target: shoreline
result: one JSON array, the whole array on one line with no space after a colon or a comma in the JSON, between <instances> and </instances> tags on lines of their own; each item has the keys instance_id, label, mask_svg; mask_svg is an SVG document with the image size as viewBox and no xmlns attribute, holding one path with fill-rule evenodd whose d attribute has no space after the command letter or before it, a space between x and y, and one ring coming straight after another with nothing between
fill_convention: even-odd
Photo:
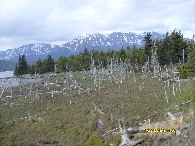
<instances>
[{"instance_id":1,"label":"shoreline","mask_svg":"<svg viewBox=\"0 0 195 146\"><path fill-rule=\"evenodd\" d=\"M51 72L42 74L37 74L29 75L31 74L26 74L19 76L12 75L14 76L12 77L10 77L0 78L0 88L7 88L15 86L19 86L21 84L27 84L33 82L31 83L35 82L39 82L47 78L53 77L57 75L56 74Z\"/></svg>"},{"instance_id":2,"label":"shoreline","mask_svg":"<svg viewBox=\"0 0 195 146\"><path fill-rule=\"evenodd\" d=\"M28 78L14 77L8 77L6 78L0 78L0 88L7 88L15 86L19 86L21 84L27 84L33 82L39 82L43 80L43 78L34 78L36 79L32 78L30 78L26 79Z\"/></svg>"}]
</instances>

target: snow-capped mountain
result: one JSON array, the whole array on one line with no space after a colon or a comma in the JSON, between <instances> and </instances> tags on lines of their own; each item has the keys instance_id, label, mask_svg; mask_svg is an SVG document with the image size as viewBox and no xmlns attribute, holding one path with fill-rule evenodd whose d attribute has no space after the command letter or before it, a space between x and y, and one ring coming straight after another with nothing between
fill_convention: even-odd
<instances>
[{"instance_id":1,"label":"snow-capped mountain","mask_svg":"<svg viewBox=\"0 0 195 146\"><path fill-rule=\"evenodd\" d=\"M55 57L55 59L63 55L68 56L72 54L72 51L66 48L56 45L49 44L43 43L38 43L36 44L32 44L24 45L18 48L10 49L9 49L5 51L0 51L0 59L2 60L6 60L16 62L18 61L18 56L21 55L25 55L26 58L28 62L33 62L39 59L39 58L44 59L49 55L47 54L51 54L54 59Z\"/></svg>"},{"instance_id":2,"label":"snow-capped mountain","mask_svg":"<svg viewBox=\"0 0 195 146\"><path fill-rule=\"evenodd\" d=\"M18 56L23 54L25 55L28 62L33 62L39 59L39 58L44 59L46 58L48 54L52 54L50 55L55 59L56 59L61 56L66 56L78 54L78 53L83 51L85 46L90 50L94 49L95 50L101 50L105 51L109 49L119 50L123 47L126 48L127 46L131 46L136 45L134 46L140 47L144 45L144 36L148 33L138 34L129 32L129 33L114 32L110 34L99 34L101 33L92 34L81 36L79 36L71 41L63 44L64 45L57 45L42 43L24 45L18 48L11 49L4 51L0 51L0 59L3 60L7 60L17 62L18 60ZM153 40L156 37L160 39L163 38L163 35L155 32L151 32Z\"/></svg>"},{"instance_id":3,"label":"snow-capped mountain","mask_svg":"<svg viewBox=\"0 0 195 146\"><path fill-rule=\"evenodd\" d=\"M97 50L106 50L111 49L118 50L122 48L122 47L126 48L128 45L131 46L136 45L134 46L140 47L144 45L144 37L147 33L146 32L142 34L137 34L129 32L129 33L114 32L110 34L98 34L100 33L86 35L84 36L79 36L71 41L66 43L63 45L62 46L69 49L74 52L78 52L83 51L83 50L85 46L90 50L94 49ZM164 38L163 37L163 35L155 32L151 32L153 40L156 37L160 39Z\"/></svg>"}]
</instances>

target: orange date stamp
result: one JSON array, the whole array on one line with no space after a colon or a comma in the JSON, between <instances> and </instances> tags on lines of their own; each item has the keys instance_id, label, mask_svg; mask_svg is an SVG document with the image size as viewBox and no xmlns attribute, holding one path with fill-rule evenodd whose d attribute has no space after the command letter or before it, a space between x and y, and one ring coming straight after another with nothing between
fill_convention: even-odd
<instances>
[{"instance_id":1,"label":"orange date stamp","mask_svg":"<svg viewBox=\"0 0 195 146\"><path fill-rule=\"evenodd\" d=\"M155 133L160 132L174 132L175 134L176 130L177 129L145 129L144 132L151 132Z\"/></svg>"}]
</instances>

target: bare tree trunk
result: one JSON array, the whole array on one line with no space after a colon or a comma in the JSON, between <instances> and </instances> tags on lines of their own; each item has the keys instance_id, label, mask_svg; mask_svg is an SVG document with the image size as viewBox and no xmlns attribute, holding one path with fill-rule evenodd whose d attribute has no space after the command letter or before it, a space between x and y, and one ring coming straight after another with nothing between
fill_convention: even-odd
<instances>
[{"instance_id":1,"label":"bare tree trunk","mask_svg":"<svg viewBox=\"0 0 195 146\"><path fill-rule=\"evenodd\" d=\"M36 99L38 96L38 89L36 89Z\"/></svg>"},{"instance_id":2,"label":"bare tree trunk","mask_svg":"<svg viewBox=\"0 0 195 146\"><path fill-rule=\"evenodd\" d=\"M54 94L53 90L52 89L51 96L52 94L52 99Z\"/></svg>"},{"instance_id":3,"label":"bare tree trunk","mask_svg":"<svg viewBox=\"0 0 195 146\"><path fill-rule=\"evenodd\" d=\"M175 93L174 86L175 86L173 81L173 94L175 97Z\"/></svg>"},{"instance_id":4,"label":"bare tree trunk","mask_svg":"<svg viewBox=\"0 0 195 146\"><path fill-rule=\"evenodd\" d=\"M168 99L167 95L166 90L167 87L164 87L166 99L168 104Z\"/></svg>"},{"instance_id":5,"label":"bare tree trunk","mask_svg":"<svg viewBox=\"0 0 195 146\"><path fill-rule=\"evenodd\" d=\"M110 116L112 123L113 121L113 119L112 110Z\"/></svg>"},{"instance_id":6,"label":"bare tree trunk","mask_svg":"<svg viewBox=\"0 0 195 146\"><path fill-rule=\"evenodd\" d=\"M1 99L5 89L4 87L1 93L0 98Z\"/></svg>"},{"instance_id":7,"label":"bare tree trunk","mask_svg":"<svg viewBox=\"0 0 195 146\"><path fill-rule=\"evenodd\" d=\"M179 81L179 90L181 94L181 90L180 79Z\"/></svg>"},{"instance_id":8,"label":"bare tree trunk","mask_svg":"<svg viewBox=\"0 0 195 146\"><path fill-rule=\"evenodd\" d=\"M12 97L12 88L11 90L11 99Z\"/></svg>"},{"instance_id":9,"label":"bare tree trunk","mask_svg":"<svg viewBox=\"0 0 195 146\"><path fill-rule=\"evenodd\" d=\"M170 85L170 82L168 78L167 83L168 89Z\"/></svg>"},{"instance_id":10,"label":"bare tree trunk","mask_svg":"<svg viewBox=\"0 0 195 146\"><path fill-rule=\"evenodd\" d=\"M30 93L28 94L32 95L32 84L31 82L30 89Z\"/></svg>"},{"instance_id":11,"label":"bare tree trunk","mask_svg":"<svg viewBox=\"0 0 195 146\"><path fill-rule=\"evenodd\" d=\"M183 50L183 65L184 63L185 59L184 56L185 58L184 53L184 48Z\"/></svg>"},{"instance_id":12,"label":"bare tree trunk","mask_svg":"<svg viewBox=\"0 0 195 146\"><path fill-rule=\"evenodd\" d=\"M126 146L131 145L135 145L144 141L142 139L135 141L130 140L129 136L128 136L124 121L124 118L123 118L118 120L120 132L121 133L122 141L120 145L121 146L123 146L128 145Z\"/></svg>"},{"instance_id":13,"label":"bare tree trunk","mask_svg":"<svg viewBox=\"0 0 195 146\"><path fill-rule=\"evenodd\" d=\"M99 92L100 90L100 74L99 76Z\"/></svg>"}]
</instances>

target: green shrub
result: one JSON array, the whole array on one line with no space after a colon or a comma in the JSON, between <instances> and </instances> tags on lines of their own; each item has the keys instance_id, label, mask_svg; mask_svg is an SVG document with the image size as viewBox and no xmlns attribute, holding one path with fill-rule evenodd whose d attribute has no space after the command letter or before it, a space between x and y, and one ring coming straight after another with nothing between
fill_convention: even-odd
<instances>
[{"instance_id":1,"label":"green shrub","mask_svg":"<svg viewBox=\"0 0 195 146\"><path fill-rule=\"evenodd\" d=\"M178 67L179 73L181 77L182 78L186 78L195 76L195 54L193 54L190 59L189 59L187 63L183 64Z\"/></svg>"},{"instance_id":2,"label":"green shrub","mask_svg":"<svg viewBox=\"0 0 195 146\"><path fill-rule=\"evenodd\" d=\"M191 92L189 96L189 99L192 100L193 103L195 103L195 87L194 87Z\"/></svg>"},{"instance_id":3,"label":"green shrub","mask_svg":"<svg viewBox=\"0 0 195 146\"><path fill-rule=\"evenodd\" d=\"M178 67L179 74L181 78L186 78L190 75L189 74L186 64L183 64L179 66Z\"/></svg>"},{"instance_id":4,"label":"green shrub","mask_svg":"<svg viewBox=\"0 0 195 146\"><path fill-rule=\"evenodd\" d=\"M119 146L121 144L122 138L121 140L121 135L119 135L115 138L114 142L114 146Z\"/></svg>"},{"instance_id":5,"label":"green shrub","mask_svg":"<svg viewBox=\"0 0 195 146\"><path fill-rule=\"evenodd\" d=\"M86 143L86 146L106 146L108 145L104 143L104 142L100 137L98 133L94 133Z\"/></svg>"}]
</instances>

